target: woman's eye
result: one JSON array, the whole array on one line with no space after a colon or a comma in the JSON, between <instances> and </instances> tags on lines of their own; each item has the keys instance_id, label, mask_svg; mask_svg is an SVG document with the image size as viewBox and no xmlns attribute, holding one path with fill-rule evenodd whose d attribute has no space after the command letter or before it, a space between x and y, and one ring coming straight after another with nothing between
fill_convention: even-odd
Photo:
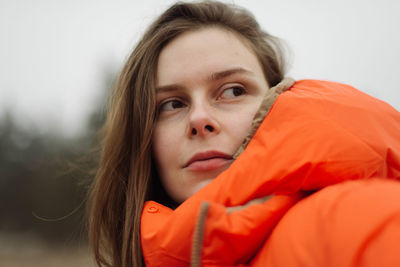
<instances>
[{"instance_id":1,"label":"woman's eye","mask_svg":"<svg viewBox=\"0 0 400 267\"><path fill-rule=\"evenodd\" d=\"M245 92L244 88L240 87L232 87L223 91L223 92L220 97L225 99L229 99L238 97L244 94Z\"/></svg>"},{"instance_id":2,"label":"woman's eye","mask_svg":"<svg viewBox=\"0 0 400 267\"><path fill-rule=\"evenodd\" d=\"M185 104L182 102L178 100L170 100L161 104L159 108L159 112L166 111L173 111L173 110L185 107Z\"/></svg>"}]
</instances>

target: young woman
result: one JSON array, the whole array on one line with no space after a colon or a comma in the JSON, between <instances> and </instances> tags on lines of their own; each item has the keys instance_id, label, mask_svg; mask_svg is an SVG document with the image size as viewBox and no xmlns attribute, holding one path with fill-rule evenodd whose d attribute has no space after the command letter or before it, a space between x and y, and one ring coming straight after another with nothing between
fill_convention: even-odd
<instances>
[{"instance_id":1,"label":"young woman","mask_svg":"<svg viewBox=\"0 0 400 267\"><path fill-rule=\"evenodd\" d=\"M284 78L284 61L279 40L261 30L252 16L245 10L218 2L206 1L197 3L177 3L167 10L150 26L128 60L113 91L105 127L101 162L90 192L89 219L90 240L98 266L186 266L227 266L239 265L268 266L350 266L365 262L374 265L383 253L389 264L399 263L398 254L387 248L399 237L400 203L400 165L400 114L388 105L345 85L313 80L295 82ZM357 227L364 221L366 227Z\"/></svg>"}]
</instances>

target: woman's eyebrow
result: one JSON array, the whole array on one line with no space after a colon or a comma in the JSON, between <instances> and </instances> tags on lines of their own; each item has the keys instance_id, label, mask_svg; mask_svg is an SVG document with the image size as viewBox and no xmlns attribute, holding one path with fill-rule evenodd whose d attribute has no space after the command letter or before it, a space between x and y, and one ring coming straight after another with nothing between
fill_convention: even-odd
<instances>
[{"instance_id":1,"label":"woman's eyebrow","mask_svg":"<svg viewBox=\"0 0 400 267\"><path fill-rule=\"evenodd\" d=\"M253 75L253 73L252 72L241 67L237 67L239 68L234 68L217 72L210 75L208 79L210 81L214 81L219 80L234 74L243 74L241 73Z\"/></svg>"},{"instance_id":2,"label":"woman's eyebrow","mask_svg":"<svg viewBox=\"0 0 400 267\"><path fill-rule=\"evenodd\" d=\"M172 85L168 85L156 87L156 93L166 92L175 91L183 90L184 88L184 87L178 84L170 84Z\"/></svg>"},{"instance_id":3,"label":"woman's eyebrow","mask_svg":"<svg viewBox=\"0 0 400 267\"><path fill-rule=\"evenodd\" d=\"M236 67L238 68L234 68L216 72L211 74L207 79L209 81L216 81L227 77L236 74L244 74L253 75L253 72L252 72L241 67ZM184 90L184 86L182 86L178 84L170 84L172 85L168 85L156 87L156 91L157 93L175 91Z\"/></svg>"}]
</instances>

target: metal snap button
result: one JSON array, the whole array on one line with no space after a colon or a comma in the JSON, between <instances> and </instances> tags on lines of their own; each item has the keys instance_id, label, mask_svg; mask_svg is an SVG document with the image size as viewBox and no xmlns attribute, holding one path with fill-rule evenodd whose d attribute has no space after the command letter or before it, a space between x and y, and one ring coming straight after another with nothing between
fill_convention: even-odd
<instances>
[{"instance_id":1,"label":"metal snap button","mask_svg":"<svg viewBox=\"0 0 400 267\"><path fill-rule=\"evenodd\" d=\"M156 213L160 210L156 207L152 206L150 207L148 207L147 211L150 213Z\"/></svg>"}]
</instances>

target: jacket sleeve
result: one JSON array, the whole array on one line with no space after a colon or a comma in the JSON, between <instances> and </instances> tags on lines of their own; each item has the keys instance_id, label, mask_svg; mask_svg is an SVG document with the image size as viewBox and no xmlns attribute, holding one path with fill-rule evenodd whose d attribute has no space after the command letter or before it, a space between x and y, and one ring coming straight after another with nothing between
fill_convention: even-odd
<instances>
[{"instance_id":1,"label":"jacket sleeve","mask_svg":"<svg viewBox=\"0 0 400 267\"><path fill-rule=\"evenodd\" d=\"M283 266L334 267L338 266L345 267L387 267L400 266L399 244L400 240L400 182L376 177L376 179L350 181L327 187L299 202L285 214L270 236L269 241L265 243L251 263L252 267L265 266Z\"/></svg>"}]
</instances>

